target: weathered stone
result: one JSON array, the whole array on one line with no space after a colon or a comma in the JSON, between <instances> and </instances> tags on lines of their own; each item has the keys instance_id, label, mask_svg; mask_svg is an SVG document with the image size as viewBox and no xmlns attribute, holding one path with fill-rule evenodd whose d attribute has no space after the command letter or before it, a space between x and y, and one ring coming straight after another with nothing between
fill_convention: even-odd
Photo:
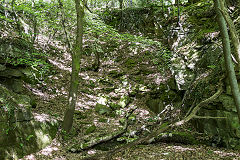
<instances>
[{"instance_id":1,"label":"weathered stone","mask_svg":"<svg viewBox=\"0 0 240 160\"><path fill-rule=\"evenodd\" d=\"M21 79L17 78L9 78L3 77L5 78L1 78L1 84L2 84L9 89L16 93L19 93L23 91L23 81Z\"/></svg>"},{"instance_id":2,"label":"weathered stone","mask_svg":"<svg viewBox=\"0 0 240 160\"><path fill-rule=\"evenodd\" d=\"M215 139L219 139L218 142L214 142L220 144L226 147L232 148L236 146L240 145L240 125L238 121L238 117L236 112L232 111L220 110L214 110L204 109L202 108L199 112L201 116L204 116L219 117L214 119L212 118L202 119L198 119L194 120L194 125L198 130L208 134L210 136L215 137Z\"/></svg>"},{"instance_id":3,"label":"weathered stone","mask_svg":"<svg viewBox=\"0 0 240 160\"><path fill-rule=\"evenodd\" d=\"M6 68L6 66L1 64L0 65L0 71L4 71Z\"/></svg>"},{"instance_id":4,"label":"weathered stone","mask_svg":"<svg viewBox=\"0 0 240 160\"><path fill-rule=\"evenodd\" d=\"M146 103L150 110L157 114L161 112L164 108L165 106L162 100L160 99L148 99Z\"/></svg>"},{"instance_id":5,"label":"weathered stone","mask_svg":"<svg viewBox=\"0 0 240 160\"><path fill-rule=\"evenodd\" d=\"M130 97L128 96L122 96L120 99L119 103L117 104L119 105L123 108L127 106L126 105L130 102Z\"/></svg>"},{"instance_id":6,"label":"weathered stone","mask_svg":"<svg viewBox=\"0 0 240 160\"><path fill-rule=\"evenodd\" d=\"M233 112L231 111L236 112L237 112L233 98L234 97L224 94L223 94L219 96L218 99L223 105L224 109L227 111Z\"/></svg>"},{"instance_id":7,"label":"weathered stone","mask_svg":"<svg viewBox=\"0 0 240 160\"><path fill-rule=\"evenodd\" d=\"M108 107L108 106L101 104L97 103L95 107L95 111L100 114L102 115L103 114L109 114L111 112L111 108Z\"/></svg>"},{"instance_id":8,"label":"weathered stone","mask_svg":"<svg viewBox=\"0 0 240 160\"><path fill-rule=\"evenodd\" d=\"M11 88L14 92L19 93L23 91L23 81L20 79L14 79L13 84L12 82Z\"/></svg>"},{"instance_id":9,"label":"weathered stone","mask_svg":"<svg viewBox=\"0 0 240 160\"><path fill-rule=\"evenodd\" d=\"M0 112L3 114L0 114L0 121L3 122L8 122L25 121L30 120L32 117L31 111L30 110L31 106L30 101L30 97L25 95L20 95L13 92L9 90L5 87L1 85L0 86L0 103L3 107L0 108Z\"/></svg>"},{"instance_id":10,"label":"weathered stone","mask_svg":"<svg viewBox=\"0 0 240 160\"><path fill-rule=\"evenodd\" d=\"M34 115L34 119L35 120L12 123L9 124L5 122L0 122L0 159L18 159L24 156L25 155L30 154L36 152L50 144L56 134L58 126L58 122L47 115L44 114L40 115L36 114Z\"/></svg>"}]
</instances>

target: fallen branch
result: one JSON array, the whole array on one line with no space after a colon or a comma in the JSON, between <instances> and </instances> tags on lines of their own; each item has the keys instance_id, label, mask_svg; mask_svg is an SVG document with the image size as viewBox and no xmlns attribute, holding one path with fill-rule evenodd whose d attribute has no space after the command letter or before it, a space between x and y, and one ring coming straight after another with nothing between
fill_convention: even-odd
<instances>
[{"instance_id":1,"label":"fallen branch","mask_svg":"<svg viewBox=\"0 0 240 160\"><path fill-rule=\"evenodd\" d=\"M97 145L111 140L119 137L125 133L126 132L129 125L129 118L136 109L136 107L132 108L129 112L125 114L125 123L123 129L119 131L112 134L108 135L98 138L91 140L85 143L81 143L80 145L71 147L69 151L71 152L78 153L91 148ZM131 103L129 102L126 107Z\"/></svg>"},{"instance_id":2,"label":"fallen branch","mask_svg":"<svg viewBox=\"0 0 240 160\"><path fill-rule=\"evenodd\" d=\"M214 95L207 99L201 102L194 108L192 110L188 116L187 116L182 120L171 124L165 123L164 123L157 129L147 136L142 138L140 138L130 143L112 150L105 153L99 154L97 154L93 156L82 159L85 160L98 160L102 158L107 159L112 159L112 156L116 153L120 152L127 149L128 148L130 148L139 144L147 144L151 143L154 139L156 137L161 133L167 131L168 129L180 126L186 123L193 118L197 118L200 116L196 116L196 114L202 106L206 105L215 99L221 94L223 90L222 85L220 85L218 90ZM218 118L220 117L215 117ZM211 118L213 118L212 116ZM222 116L221 118L223 118Z\"/></svg>"},{"instance_id":3,"label":"fallen branch","mask_svg":"<svg viewBox=\"0 0 240 160\"><path fill-rule=\"evenodd\" d=\"M219 117L205 116L199 116L195 115L194 118L203 119L224 119L228 117Z\"/></svg>"}]
</instances>

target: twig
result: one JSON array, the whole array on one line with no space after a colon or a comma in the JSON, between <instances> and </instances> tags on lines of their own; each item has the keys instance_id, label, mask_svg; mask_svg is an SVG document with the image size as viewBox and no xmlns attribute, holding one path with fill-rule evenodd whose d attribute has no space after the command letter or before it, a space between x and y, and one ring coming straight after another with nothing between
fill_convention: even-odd
<instances>
[{"instance_id":1,"label":"twig","mask_svg":"<svg viewBox=\"0 0 240 160\"><path fill-rule=\"evenodd\" d=\"M117 138L126 132L129 125L129 118L136 109L136 107L135 107L129 111L129 112L125 114L125 120L126 118L125 123L123 129L119 131L112 134L108 135L95 139L92 140L88 142L84 143L83 143L79 145L80 147L76 149L74 147L71 149L70 150L71 152L78 153L91 148L97 145L111 140ZM126 107L131 103L129 102Z\"/></svg>"}]
</instances>

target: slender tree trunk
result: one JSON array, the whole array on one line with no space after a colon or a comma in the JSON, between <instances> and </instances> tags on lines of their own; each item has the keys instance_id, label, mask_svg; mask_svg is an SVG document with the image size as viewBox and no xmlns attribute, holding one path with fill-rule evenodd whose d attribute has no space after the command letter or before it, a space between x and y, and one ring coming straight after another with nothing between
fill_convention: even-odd
<instances>
[{"instance_id":1,"label":"slender tree trunk","mask_svg":"<svg viewBox=\"0 0 240 160\"><path fill-rule=\"evenodd\" d=\"M180 0L177 0L178 13L178 25L180 22Z\"/></svg>"},{"instance_id":2,"label":"slender tree trunk","mask_svg":"<svg viewBox=\"0 0 240 160\"><path fill-rule=\"evenodd\" d=\"M224 18L227 23L229 28L230 34L232 41L234 49L234 54L235 58L238 63L238 70L240 70L240 43L237 31L236 30L235 26L229 15L227 10L225 6L224 5L224 0L220 0L220 6L222 14Z\"/></svg>"},{"instance_id":3,"label":"slender tree trunk","mask_svg":"<svg viewBox=\"0 0 240 160\"><path fill-rule=\"evenodd\" d=\"M226 67L226 71L228 75L228 80L229 80L232 92L236 107L238 115L239 120L240 122L240 96L238 84L236 77L235 72L232 61L231 57L231 53L230 42L227 27L226 23L222 14L220 10L220 4L219 0L214 0L215 9L218 17L218 21L222 38L223 50L225 62Z\"/></svg>"},{"instance_id":4,"label":"slender tree trunk","mask_svg":"<svg viewBox=\"0 0 240 160\"><path fill-rule=\"evenodd\" d=\"M66 20L64 8L63 4L61 0L58 0L60 11L61 9L60 13L61 11L61 21L62 25L66 40L68 47L68 49L71 49L72 48L69 38L67 30L65 23Z\"/></svg>"},{"instance_id":5,"label":"slender tree trunk","mask_svg":"<svg viewBox=\"0 0 240 160\"><path fill-rule=\"evenodd\" d=\"M32 43L34 44L37 37L38 32L37 23L37 18L34 14L32 17L33 28L32 39ZM32 0L32 8L35 8L35 2L36 1Z\"/></svg>"},{"instance_id":6,"label":"slender tree trunk","mask_svg":"<svg viewBox=\"0 0 240 160\"><path fill-rule=\"evenodd\" d=\"M123 0L119 0L121 13L120 26L120 27L119 31L122 32L123 30L123 9L122 11L123 7Z\"/></svg>"},{"instance_id":7,"label":"slender tree trunk","mask_svg":"<svg viewBox=\"0 0 240 160\"><path fill-rule=\"evenodd\" d=\"M123 0L119 0L120 7L121 11L123 7Z\"/></svg>"},{"instance_id":8,"label":"slender tree trunk","mask_svg":"<svg viewBox=\"0 0 240 160\"><path fill-rule=\"evenodd\" d=\"M84 9L83 5L84 4L80 5L80 0L75 0L75 7L77 14L77 25L76 42L72 55L72 70L70 86L68 104L69 102L69 105L65 113L63 124L62 128L67 132L69 132L72 127L73 121L73 117L76 103L77 97L78 88L79 84L79 80L80 62L82 52L83 38L83 27Z\"/></svg>"}]
</instances>

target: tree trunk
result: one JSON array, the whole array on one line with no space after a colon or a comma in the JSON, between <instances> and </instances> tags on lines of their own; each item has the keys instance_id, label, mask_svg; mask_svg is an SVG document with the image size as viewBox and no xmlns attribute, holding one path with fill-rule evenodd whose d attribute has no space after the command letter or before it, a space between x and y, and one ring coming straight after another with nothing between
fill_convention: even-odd
<instances>
[{"instance_id":1,"label":"tree trunk","mask_svg":"<svg viewBox=\"0 0 240 160\"><path fill-rule=\"evenodd\" d=\"M72 70L70 86L68 104L69 102L69 105L65 113L63 124L62 128L67 132L69 132L72 127L73 121L73 117L76 103L77 97L78 88L79 84L79 80L80 62L82 52L83 38L83 27L84 9L83 5L84 4L80 5L80 0L75 0L75 7L77 14L77 24L76 43L74 49L72 53Z\"/></svg>"},{"instance_id":2,"label":"tree trunk","mask_svg":"<svg viewBox=\"0 0 240 160\"><path fill-rule=\"evenodd\" d=\"M120 7L121 11L123 7L123 0L119 0Z\"/></svg>"},{"instance_id":3,"label":"tree trunk","mask_svg":"<svg viewBox=\"0 0 240 160\"><path fill-rule=\"evenodd\" d=\"M66 42L68 46L68 49L71 49L72 48L69 38L67 30L65 23L66 19L65 14L63 3L61 0L58 0L60 10L61 16L61 21L63 29L65 36Z\"/></svg>"},{"instance_id":4,"label":"tree trunk","mask_svg":"<svg viewBox=\"0 0 240 160\"><path fill-rule=\"evenodd\" d=\"M235 26L229 15L227 10L225 6L224 5L224 1L222 0L220 0L220 4L221 12L224 18L227 23L229 28L230 34L232 41L234 49L234 54L235 58L238 63L238 70L240 70L240 43L237 31L236 30Z\"/></svg>"},{"instance_id":5,"label":"tree trunk","mask_svg":"<svg viewBox=\"0 0 240 160\"><path fill-rule=\"evenodd\" d=\"M228 75L228 80L229 80L233 96L238 114L239 122L240 120L240 96L239 92L238 83L236 77L235 72L232 61L231 57L231 53L230 42L227 27L226 23L222 14L220 10L220 4L219 0L214 0L215 9L218 17L218 21L222 38L223 49L224 57L225 61L226 71Z\"/></svg>"}]
</instances>

